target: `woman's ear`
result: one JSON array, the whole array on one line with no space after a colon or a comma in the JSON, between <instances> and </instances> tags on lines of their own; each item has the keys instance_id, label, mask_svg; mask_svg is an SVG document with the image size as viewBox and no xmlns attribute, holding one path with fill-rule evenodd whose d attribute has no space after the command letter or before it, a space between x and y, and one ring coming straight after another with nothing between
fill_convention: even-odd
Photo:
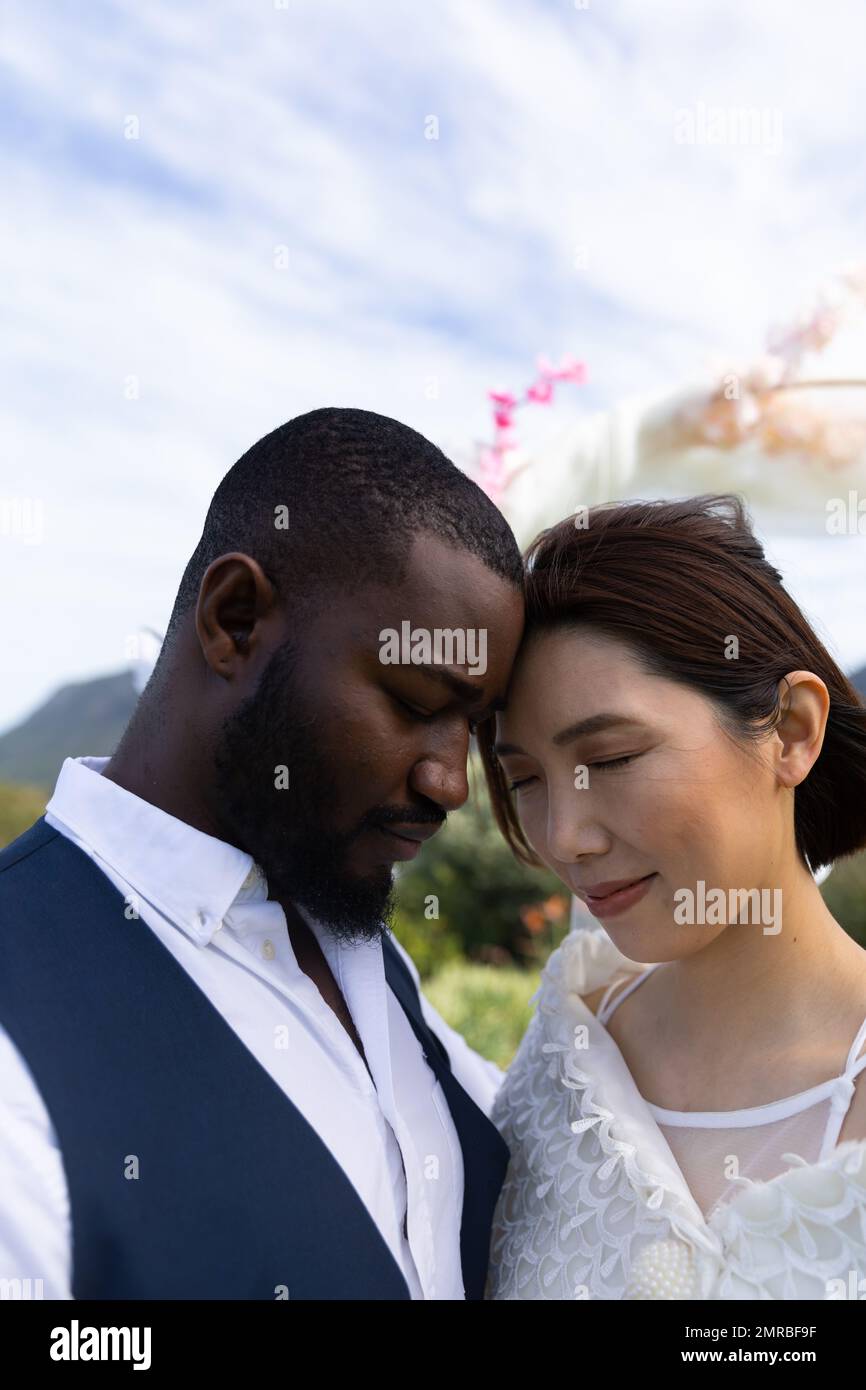
<instances>
[{"instance_id":1,"label":"woman's ear","mask_svg":"<svg viewBox=\"0 0 866 1390\"><path fill-rule=\"evenodd\" d=\"M829 693L824 682L814 673L804 670L796 670L787 674L779 683L780 713L774 731L778 741L775 746L775 771L785 786L795 787L805 779L821 752L830 705Z\"/></svg>"}]
</instances>

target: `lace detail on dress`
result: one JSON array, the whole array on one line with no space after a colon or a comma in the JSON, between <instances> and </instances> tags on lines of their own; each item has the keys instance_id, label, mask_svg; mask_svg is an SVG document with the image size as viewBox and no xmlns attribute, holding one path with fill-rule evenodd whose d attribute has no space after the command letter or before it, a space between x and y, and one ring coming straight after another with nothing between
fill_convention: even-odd
<instances>
[{"instance_id":1,"label":"lace detail on dress","mask_svg":"<svg viewBox=\"0 0 866 1390\"><path fill-rule=\"evenodd\" d=\"M802 1163L795 1154L787 1155L795 1166L768 1182L750 1183L734 1202L719 1208L712 1222L725 1248L725 1266L712 1297L719 1299L807 1299L830 1300L866 1297L866 1141L849 1141L839 1146L831 1156L817 1164Z\"/></svg>"},{"instance_id":2,"label":"lace detail on dress","mask_svg":"<svg viewBox=\"0 0 866 1390\"><path fill-rule=\"evenodd\" d=\"M633 972L644 968L621 955L603 930L572 932L549 960L533 1002L539 1004L493 1106L492 1117L509 1145L511 1160L494 1218L487 1297L495 1299L642 1299L646 1298L747 1299L852 1297L838 1290L866 1277L866 1141L849 1141L817 1165L786 1153L794 1167L768 1181L736 1180L742 1189L706 1219L688 1189L664 1136L641 1098L617 1049L579 997L601 987L618 969ZM586 1030L591 1031L590 1063L580 1045Z\"/></svg>"},{"instance_id":3,"label":"lace detail on dress","mask_svg":"<svg viewBox=\"0 0 866 1390\"><path fill-rule=\"evenodd\" d=\"M593 1078L581 1069L573 1028L582 1021L567 1008L569 975L575 968L574 950L581 951L581 988L584 993L598 986L582 982L610 964L610 955L601 942L584 933L568 937L548 961L536 999L539 1003L491 1113L513 1155L495 1214L488 1298L572 1299L620 1297L630 1265L641 1249L673 1233L711 1258L701 1265L701 1297L707 1296L717 1242L693 1220L701 1214L671 1191L661 1176L640 1165L635 1144L613 1136L614 1114L595 1098Z\"/></svg>"}]
</instances>

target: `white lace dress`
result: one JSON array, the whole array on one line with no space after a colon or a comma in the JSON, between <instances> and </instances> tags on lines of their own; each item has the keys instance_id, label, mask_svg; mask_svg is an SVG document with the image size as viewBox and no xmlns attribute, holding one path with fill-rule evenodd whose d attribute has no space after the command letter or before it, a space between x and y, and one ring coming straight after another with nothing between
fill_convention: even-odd
<instances>
[{"instance_id":1,"label":"white lace dress","mask_svg":"<svg viewBox=\"0 0 866 1390\"><path fill-rule=\"evenodd\" d=\"M732 1112L671 1112L649 1104L640 1094L616 1042L606 1028L609 994L628 978L635 988L653 969L627 960L601 928L572 930L547 963L536 995L537 1007L491 1112L511 1151L511 1160L494 1218L487 1299L861 1299L866 1297L866 1141L837 1142L858 1074L865 1066L866 1019L853 1042L842 1075L770 1105ZM597 1017L580 998L608 985Z\"/></svg>"}]
</instances>

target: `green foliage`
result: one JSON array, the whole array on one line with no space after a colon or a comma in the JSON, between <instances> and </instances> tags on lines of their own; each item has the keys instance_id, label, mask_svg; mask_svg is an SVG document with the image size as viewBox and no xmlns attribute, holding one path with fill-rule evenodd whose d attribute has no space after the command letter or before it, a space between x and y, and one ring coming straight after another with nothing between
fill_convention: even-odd
<instances>
[{"instance_id":1,"label":"green foliage","mask_svg":"<svg viewBox=\"0 0 866 1390\"><path fill-rule=\"evenodd\" d=\"M837 862L829 877L821 887L822 896L834 917L859 944L866 947L866 851Z\"/></svg>"},{"instance_id":2,"label":"green foliage","mask_svg":"<svg viewBox=\"0 0 866 1390\"><path fill-rule=\"evenodd\" d=\"M546 870L537 870L519 863L508 849L494 820L477 759L470 762L473 786L467 805L449 816L446 826L426 843L415 860L399 869L397 888L398 911L394 930L413 956L422 975L447 963L458 952L468 958L495 964L532 964L544 959L567 931L568 894L559 880ZM438 918L427 914L438 909Z\"/></svg>"},{"instance_id":3,"label":"green foliage","mask_svg":"<svg viewBox=\"0 0 866 1390\"><path fill-rule=\"evenodd\" d=\"M425 995L445 1020L462 1035L474 1050L507 1069L536 1007L529 1002L540 984L540 970L524 970L514 967L495 967L456 961L446 966L424 985Z\"/></svg>"},{"instance_id":4,"label":"green foliage","mask_svg":"<svg viewBox=\"0 0 866 1390\"><path fill-rule=\"evenodd\" d=\"M425 979L447 966L450 962L463 960L461 944L456 934L452 932L447 922L440 920L427 920L398 907L393 924L394 934L409 953L421 976Z\"/></svg>"},{"instance_id":5,"label":"green foliage","mask_svg":"<svg viewBox=\"0 0 866 1390\"><path fill-rule=\"evenodd\" d=\"M9 844L27 829L43 814L49 796L41 787L11 783L0 783L0 847Z\"/></svg>"}]
</instances>

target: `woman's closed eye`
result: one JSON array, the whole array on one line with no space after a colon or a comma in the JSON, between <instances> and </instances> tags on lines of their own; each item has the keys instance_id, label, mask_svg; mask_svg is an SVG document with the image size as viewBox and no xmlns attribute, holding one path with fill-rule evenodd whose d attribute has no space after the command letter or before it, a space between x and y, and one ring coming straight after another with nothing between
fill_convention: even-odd
<instances>
[{"instance_id":1,"label":"woman's closed eye","mask_svg":"<svg viewBox=\"0 0 866 1390\"><path fill-rule=\"evenodd\" d=\"M631 754L612 759L588 763L586 767L590 769L611 769L624 766L635 760L640 754ZM514 779L508 783L508 791L515 792L528 785L535 780L535 776L529 776L522 778Z\"/></svg>"},{"instance_id":2,"label":"woman's closed eye","mask_svg":"<svg viewBox=\"0 0 866 1390\"><path fill-rule=\"evenodd\" d=\"M624 755L617 758L587 764L587 767L597 769L609 769L624 766L635 760L640 754L634 754L630 755Z\"/></svg>"},{"instance_id":3,"label":"woman's closed eye","mask_svg":"<svg viewBox=\"0 0 866 1390\"><path fill-rule=\"evenodd\" d=\"M537 779L530 776L522 779L516 779L508 783L508 790L511 792L515 792Z\"/></svg>"}]
</instances>

